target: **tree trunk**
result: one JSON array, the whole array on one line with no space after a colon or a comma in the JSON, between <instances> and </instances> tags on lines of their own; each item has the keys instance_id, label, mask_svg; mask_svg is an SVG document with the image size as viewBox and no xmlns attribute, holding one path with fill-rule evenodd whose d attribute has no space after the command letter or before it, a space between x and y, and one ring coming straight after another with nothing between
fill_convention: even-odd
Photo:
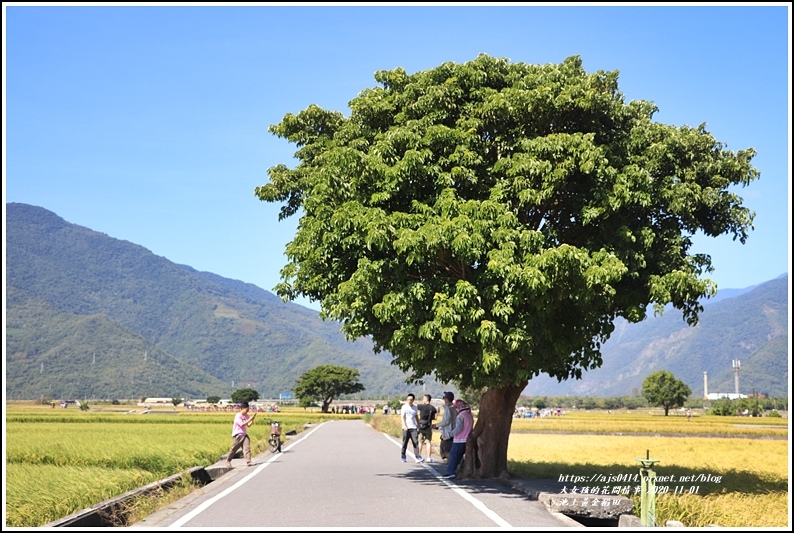
<instances>
[{"instance_id":1,"label":"tree trunk","mask_svg":"<svg viewBox=\"0 0 794 533\"><path fill-rule=\"evenodd\" d=\"M500 388L489 388L481 398L479 412L476 423L467 441L461 477L484 479L510 476L507 469L507 452L512 420L518 398L527 385L525 380L522 384Z\"/></svg>"}]
</instances>

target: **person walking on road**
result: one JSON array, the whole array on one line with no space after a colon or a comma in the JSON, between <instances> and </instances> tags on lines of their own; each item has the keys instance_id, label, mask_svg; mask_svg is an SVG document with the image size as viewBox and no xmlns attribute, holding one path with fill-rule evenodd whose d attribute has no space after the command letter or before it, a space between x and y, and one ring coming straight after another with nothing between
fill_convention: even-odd
<instances>
[{"instance_id":1,"label":"person walking on road","mask_svg":"<svg viewBox=\"0 0 794 533\"><path fill-rule=\"evenodd\" d=\"M444 479L455 479L457 468L464 455L467 440L473 428L474 422L470 407L467 403L459 399L455 403L455 407L457 414L455 428L453 431L453 442L447 467L446 475L443 476Z\"/></svg>"},{"instance_id":2,"label":"person walking on road","mask_svg":"<svg viewBox=\"0 0 794 533\"><path fill-rule=\"evenodd\" d=\"M414 403L415 398L414 394L409 393L406 398L406 403L402 406L400 413L403 436L401 452L401 456L402 462L406 462L406 453L409 438L413 445L416 462L419 463L423 461L418 448L418 411L417 407Z\"/></svg>"},{"instance_id":3,"label":"person walking on road","mask_svg":"<svg viewBox=\"0 0 794 533\"><path fill-rule=\"evenodd\" d=\"M252 425L256 416L256 412L249 417L248 413L250 407L247 402L242 402L240 411L235 415L233 423L232 434L233 443L226 460L226 466L231 469L232 465L231 460L237 452L242 447L244 457L248 466L252 466L250 443L250 438L247 433L247 428Z\"/></svg>"},{"instance_id":4,"label":"person walking on road","mask_svg":"<svg viewBox=\"0 0 794 533\"><path fill-rule=\"evenodd\" d=\"M432 455L432 426L437 414L437 409L431 403L431 394L424 394L423 399L423 403L417 406L419 414L418 422L419 448L421 454L426 448L427 454L422 456L426 462L433 462Z\"/></svg>"},{"instance_id":5,"label":"person walking on road","mask_svg":"<svg viewBox=\"0 0 794 533\"><path fill-rule=\"evenodd\" d=\"M453 431L455 427L457 413L453 404L454 394L448 391L443 394L444 408L441 422L433 427L440 431L440 445L439 452L442 460L448 460L453 441Z\"/></svg>"}]
</instances>

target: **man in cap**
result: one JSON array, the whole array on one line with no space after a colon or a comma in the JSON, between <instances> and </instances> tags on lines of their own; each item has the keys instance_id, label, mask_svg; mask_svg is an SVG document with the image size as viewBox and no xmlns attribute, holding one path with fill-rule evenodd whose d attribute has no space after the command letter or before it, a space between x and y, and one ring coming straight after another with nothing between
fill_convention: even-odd
<instances>
[{"instance_id":1,"label":"man in cap","mask_svg":"<svg viewBox=\"0 0 794 533\"><path fill-rule=\"evenodd\" d=\"M440 431L440 439L441 437L439 452L442 460L447 460L453 443L453 436L452 432L455 427L457 413L453 404L454 396L452 392L447 391L443 393L444 408L441 422L433 427Z\"/></svg>"}]
</instances>

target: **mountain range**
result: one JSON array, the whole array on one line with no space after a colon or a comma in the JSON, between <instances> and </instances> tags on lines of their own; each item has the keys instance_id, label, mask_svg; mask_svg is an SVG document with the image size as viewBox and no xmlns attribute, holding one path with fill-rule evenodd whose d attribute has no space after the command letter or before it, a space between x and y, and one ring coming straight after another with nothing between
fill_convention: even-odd
<instances>
[{"instance_id":1,"label":"mountain range","mask_svg":"<svg viewBox=\"0 0 794 533\"><path fill-rule=\"evenodd\" d=\"M357 368L367 397L386 397L424 389L436 396L455 388L425 376L423 385L406 384L406 375L395 366L389 353L374 354L369 338L346 341L337 322L322 320L316 311L288 302L257 286L174 263L142 247L66 221L42 207L18 203L6 204L5 361L6 394L8 399L63 398L133 399L145 396L199 398L216 395L228 398L234 389L252 387L265 399L289 394L301 373L324 363ZM706 302L697 327L690 327L672 310L634 325L618 321L613 336L602 346L603 367L585 372L582 380L561 382L541 376L530 381L525 394L553 396L570 395L611 396L637 394L645 375L657 369L670 370L697 394L703 393L703 372L708 372L709 392L733 392L732 360L741 360L741 392L754 390L776 396L788 395L788 274L763 284L739 290L725 290Z\"/></svg>"},{"instance_id":2,"label":"mountain range","mask_svg":"<svg viewBox=\"0 0 794 533\"><path fill-rule=\"evenodd\" d=\"M546 375L531 380L526 392L531 395L614 396L640 394L644 378L656 369L669 371L691 388L694 396L702 397L707 393L735 393L736 377L733 361L739 361L739 393L746 394L756 392L778 397L788 397L789 351L788 328L788 274L761 284L741 290L719 291L716 297L705 300L696 326L688 326L680 313L668 307L662 316L649 318L633 325L619 318L612 336L602 347L603 366L583 373L582 379L559 383Z\"/></svg>"}]
</instances>

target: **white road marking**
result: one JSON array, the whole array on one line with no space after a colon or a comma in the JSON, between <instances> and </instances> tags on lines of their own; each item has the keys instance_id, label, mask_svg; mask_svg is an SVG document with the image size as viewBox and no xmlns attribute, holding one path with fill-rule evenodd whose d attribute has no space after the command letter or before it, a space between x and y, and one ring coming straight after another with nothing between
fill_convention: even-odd
<instances>
[{"instance_id":1,"label":"white road marking","mask_svg":"<svg viewBox=\"0 0 794 533\"><path fill-rule=\"evenodd\" d=\"M180 527L199 514L243 485L248 481L256 474L278 459L281 453L277 453L265 462L256 467L252 472L246 475L236 483L212 498L198 506L192 511L179 519L169 526L173 528ZM301 438L293 442L283 450L288 450L307 438L323 424L321 424L307 433Z\"/></svg>"},{"instance_id":2,"label":"white road marking","mask_svg":"<svg viewBox=\"0 0 794 533\"><path fill-rule=\"evenodd\" d=\"M501 527L512 527L511 525L479 500L450 480L446 479L432 467L425 463L418 463L434 473L438 479L448 486L457 494L470 503L476 508ZM382 433L386 438L401 448L402 443L386 433ZM415 461L415 455L407 450L406 451Z\"/></svg>"},{"instance_id":3,"label":"white road marking","mask_svg":"<svg viewBox=\"0 0 794 533\"><path fill-rule=\"evenodd\" d=\"M265 462L256 467L252 472L246 475L236 483L212 498L204 502L169 526L173 528L180 527L201 513L212 505L230 494L242 486L254 476L279 458L282 453L277 453ZM419 463L425 468L434 473L437 478L499 526L508 528L512 526L479 500L450 480L445 479L426 463ZM304 440L323 425L329 422L324 422L311 430L299 439L283 449L288 450ZM387 434L383 433L385 437L400 448L402 443ZM415 455L409 451L406 452L415 460Z\"/></svg>"}]
</instances>

